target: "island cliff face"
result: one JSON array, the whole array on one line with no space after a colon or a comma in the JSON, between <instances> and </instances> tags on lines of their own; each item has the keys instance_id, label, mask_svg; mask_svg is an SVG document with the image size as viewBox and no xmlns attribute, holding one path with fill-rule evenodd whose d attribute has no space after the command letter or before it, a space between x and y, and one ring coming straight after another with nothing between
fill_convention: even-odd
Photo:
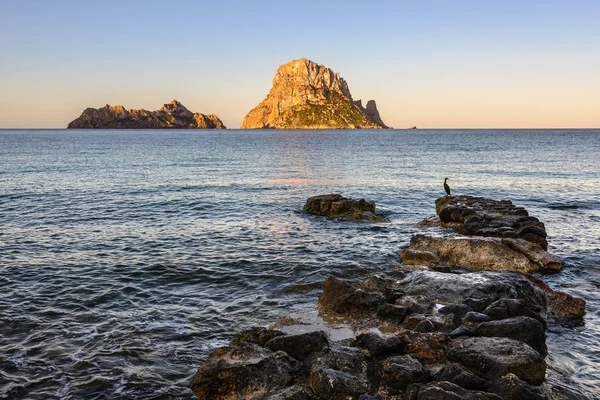
<instances>
[{"instance_id":1,"label":"island cliff face","mask_svg":"<svg viewBox=\"0 0 600 400\"><path fill-rule=\"evenodd\" d=\"M360 100L354 101L352 97L346 81L330 69L303 58L289 62L279 67L273 80L272 87L266 98L246 115L241 126L242 129L259 129L263 128L296 129L360 128L373 129L387 128L380 116L374 100L370 100L364 108Z\"/></svg>"},{"instance_id":2,"label":"island cliff face","mask_svg":"<svg viewBox=\"0 0 600 400\"><path fill-rule=\"evenodd\" d=\"M67 129L164 129L168 128L183 129L226 129L221 120L214 114L207 115L199 113L193 113L175 99L156 111L148 111L144 109L133 109L127 110L122 106L118 105L114 106L108 105L99 109L87 108L80 117L74 120L68 125Z\"/></svg>"}]
</instances>

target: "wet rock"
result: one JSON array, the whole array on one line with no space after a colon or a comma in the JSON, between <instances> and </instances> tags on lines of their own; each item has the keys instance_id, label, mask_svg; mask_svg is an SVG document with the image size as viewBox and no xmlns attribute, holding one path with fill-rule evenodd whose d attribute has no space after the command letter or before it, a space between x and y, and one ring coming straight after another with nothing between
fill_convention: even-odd
<instances>
[{"instance_id":1,"label":"wet rock","mask_svg":"<svg viewBox=\"0 0 600 400\"><path fill-rule=\"evenodd\" d=\"M402 306L395 305L387 303L380 306L377 310L377 315L380 319L388 321L395 323L402 323L408 313L407 308Z\"/></svg>"},{"instance_id":2,"label":"wet rock","mask_svg":"<svg viewBox=\"0 0 600 400\"><path fill-rule=\"evenodd\" d=\"M316 331L314 332L304 333L302 334L278 336L266 342L265 347L273 351L283 351L292 357L301 361L306 360L312 353L325 351L329 346L329 342L326 334L322 331Z\"/></svg>"},{"instance_id":3,"label":"wet rock","mask_svg":"<svg viewBox=\"0 0 600 400\"><path fill-rule=\"evenodd\" d=\"M399 339L395 336L383 335L373 332L367 332L357 335L352 344L357 347L367 350L371 356L378 356L388 354L403 353L403 346Z\"/></svg>"},{"instance_id":4,"label":"wet rock","mask_svg":"<svg viewBox=\"0 0 600 400\"><path fill-rule=\"evenodd\" d=\"M332 218L342 218L356 220L379 221L383 220L375 212L375 203L366 201L364 199L356 200L344 197L338 194L330 194L326 195L321 195L308 198L303 208L304 211L310 214Z\"/></svg>"},{"instance_id":5,"label":"wet rock","mask_svg":"<svg viewBox=\"0 0 600 400\"><path fill-rule=\"evenodd\" d=\"M351 374L346 372L338 371L325 367L314 365L311 369L308 384L315 394L321 399L344 400L351 398L356 398L368 392L368 383L364 377Z\"/></svg>"},{"instance_id":6,"label":"wet rock","mask_svg":"<svg viewBox=\"0 0 600 400\"><path fill-rule=\"evenodd\" d=\"M529 383L536 385L542 384L545 376L546 366L544 359L540 354L525 343L508 338L486 337L476 337L462 340L457 338L453 340L447 352L448 360L459 363L485 379L497 379L509 373L513 373Z\"/></svg>"},{"instance_id":7,"label":"wet rock","mask_svg":"<svg viewBox=\"0 0 600 400\"><path fill-rule=\"evenodd\" d=\"M401 259L404 264L413 265L421 265L438 264L440 263L440 259L435 253L427 251L423 251L408 249L403 249L398 252Z\"/></svg>"},{"instance_id":8,"label":"wet rock","mask_svg":"<svg viewBox=\"0 0 600 400\"><path fill-rule=\"evenodd\" d=\"M546 313L544 309L538 305L534 304L530 304L518 299L513 299L503 298L491 304L484 310L484 314L495 320L504 319L513 317L524 316L536 319L546 328L546 321L545 317Z\"/></svg>"},{"instance_id":9,"label":"wet rock","mask_svg":"<svg viewBox=\"0 0 600 400\"><path fill-rule=\"evenodd\" d=\"M484 299L478 299L469 297L462 302L472 308L473 311L477 312L481 312L485 310L489 303Z\"/></svg>"},{"instance_id":10,"label":"wet rock","mask_svg":"<svg viewBox=\"0 0 600 400\"><path fill-rule=\"evenodd\" d=\"M444 334L440 332L426 333L420 333L412 331L405 331L398 336L402 344L406 354L414 354L417 358L423 362L440 362L444 361L447 347L451 340Z\"/></svg>"},{"instance_id":11,"label":"wet rock","mask_svg":"<svg viewBox=\"0 0 600 400\"><path fill-rule=\"evenodd\" d=\"M295 385L282 390L278 393L272 395L265 398L264 400L318 400L318 398L313 392L310 388L303 386L299 385Z\"/></svg>"},{"instance_id":12,"label":"wet rock","mask_svg":"<svg viewBox=\"0 0 600 400\"><path fill-rule=\"evenodd\" d=\"M422 321L415 327L414 331L419 332L426 333L433 332L437 331L435 325L428 319L426 319Z\"/></svg>"},{"instance_id":13,"label":"wet rock","mask_svg":"<svg viewBox=\"0 0 600 400\"><path fill-rule=\"evenodd\" d=\"M567 293L554 290L548 286L545 282L540 279L528 274L524 275L538 287L544 291L548 300L548 313L562 318L575 319L582 318L585 314L586 301L582 299L575 297Z\"/></svg>"},{"instance_id":14,"label":"wet rock","mask_svg":"<svg viewBox=\"0 0 600 400\"><path fill-rule=\"evenodd\" d=\"M420 323L428 318L428 316L424 314L412 314L408 316L407 316L403 322L402 325L405 329L411 330L415 330L415 329Z\"/></svg>"},{"instance_id":15,"label":"wet rock","mask_svg":"<svg viewBox=\"0 0 600 400\"><path fill-rule=\"evenodd\" d=\"M535 244L528 244L522 239L515 240L475 237L436 237L421 235L416 235L411 238L410 249L417 251L426 251L436 254L443 263L461 266L475 270L490 270L526 272L544 269L556 270L562 268L562 262ZM510 246L506 243L519 244ZM524 249L529 251L524 253Z\"/></svg>"},{"instance_id":16,"label":"wet rock","mask_svg":"<svg viewBox=\"0 0 600 400\"><path fill-rule=\"evenodd\" d=\"M355 288L352 284L331 277L327 279L324 285L322 294L319 297L319 309L322 311L333 311L337 313L359 314L375 312L381 305L386 303L386 298L382 293L376 292L370 292L360 289Z\"/></svg>"},{"instance_id":17,"label":"wet rock","mask_svg":"<svg viewBox=\"0 0 600 400\"><path fill-rule=\"evenodd\" d=\"M463 321L469 323L479 323L489 321L493 318L483 313L473 312L475 311L470 311L464 316Z\"/></svg>"},{"instance_id":18,"label":"wet rock","mask_svg":"<svg viewBox=\"0 0 600 400\"><path fill-rule=\"evenodd\" d=\"M434 379L437 381L445 381L450 382L468 390L474 390L478 391L485 390L486 381L484 380L458 364L447 364L434 375Z\"/></svg>"},{"instance_id":19,"label":"wet rock","mask_svg":"<svg viewBox=\"0 0 600 400\"><path fill-rule=\"evenodd\" d=\"M272 329L268 329L264 327L255 327L244 331L243 331L235 335L230 344L230 346L234 346L238 345L242 343L252 343L264 346L266 342L276 337L286 334L277 330Z\"/></svg>"},{"instance_id":20,"label":"wet rock","mask_svg":"<svg viewBox=\"0 0 600 400\"><path fill-rule=\"evenodd\" d=\"M329 352L326 353L315 361L315 364L339 371L362 375L366 375L368 366L364 355L359 348L344 346L336 346L331 348Z\"/></svg>"},{"instance_id":21,"label":"wet rock","mask_svg":"<svg viewBox=\"0 0 600 400\"><path fill-rule=\"evenodd\" d=\"M448 337L453 338L459 337L462 336L473 336L472 329L467 327L459 327L448 334Z\"/></svg>"},{"instance_id":22,"label":"wet rock","mask_svg":"<svg viewBox=\"0 0 600 400\"><path fill-rule=\"evenodd\" d=\"M190 388L197 397L202 400L212 400L227 399L235 397L245 397L250 398L282 390L292 382L294 377L302 367L301 363L282 352L274 352L251 343L243 343L238 346L232 346L219 349L212 353L196 373L190 384Z\"/></svg>"},{"instance_id":23,"label":"wet rock","mask_svg":"<svg viewBox=\"0 0 600 400\"><path fill-rule=\"evenodd\" d=\"M490 304L502 298L515 298L545 308L546 304L546 298L543 292L520 274L487 271L458 274L447 274L431 271L413 271L397 284L408 296L425 296L436 304L464 303L475 309L484 309ZM470 302L469 299L477 299Z\"/></svg>"},{"instance_id":24,"label":"wet rock","mask_svg":"<svg viewBox=\"0 0 600 400\"><path fill-rule=\"evenodd\" d=\"M503 399L518 400L547 400L548 398L544 392L539 387L531 385L521 380L515 375L511 373L504 376L488 384L486 391L497 395Z\"/></svg>"},{"instance_id":25,"label":"wet rock","mask_svg":"<svg viewBox=\"0 0 600 400\"><path fill-rule=\"evenodd\" d=\"M417 383L423 383L431 381L431 373L420 363L416 357L409 355L402 355L388 358L381 362L380 369L382 383L388 388L390 393L399 393L405 390L410 384Z\"/></svg>"},{"instance_id":26,"label":"wet rock","mask_svg":"<svg viewBox=\"0 0 600 400\"><path fill-rule=\"evenodd\" d=\"M486 322L481 323L473 329L472 334L475 336L498 337L504 337L520 341L526 343L540 354L545 356L547 352L545 332L544 328L538 320L528 317L520 316L505 319Z\"/></svg>"},{"instance_id":27,"label":"wet rock","mask_svg":"<svg viewBox=\"0 0 600 400\"><path fill-rule=\"evenodd\" d=\"M452 304L441 307L438 311L440 315L454 314L461 318L465 316L465 314L472 310L472 308L466 304L462 303L455 303L457 304Z\"/></svg>"},{"instance_id":28,"label":"wet rock","mask_svg":"<svg viewBox=\"0 0 600 400\"><path fill-rule=\"evenodd\" d=\"M415 313L418 314L424 314L431 313L435 306L434 302L426 296L422 295L405 295L395 301L395 304L401 306L406 307L409 314Z\"/></svg>"},{"instance_id":29,"label":"wet rock","mask_svg":"<svg viewBox=\"0 0 600 400\"><path fill-rule=\"evenodd\" d=\"M470 391L452 383L443 381L444 382L436 382L430 383L420 388L418 393L417 400L502 400L502 398L494 394L477 391Z\"/></svg>"}]
</instances>

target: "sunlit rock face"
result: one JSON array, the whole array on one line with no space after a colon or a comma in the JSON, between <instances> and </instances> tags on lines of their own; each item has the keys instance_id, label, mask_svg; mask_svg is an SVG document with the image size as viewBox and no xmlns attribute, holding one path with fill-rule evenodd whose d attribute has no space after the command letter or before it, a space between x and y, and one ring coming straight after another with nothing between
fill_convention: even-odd
<instances>
[{"instance_id":1,"label":"sunlit rock face","mask_svg":"<svg viewBox=\"0 0 600 400\"><path fill-rule=\"evenodd\" d=\"M200 113L193 113L175 99L156 111L150 111L142 109L132 109L128 110L120 105L113 106L107 105L99 109L89 108L84 111L80 117L74 120L68 125L68 129L165 129L169 128L184 129L226 129L221 120L214 114L207 115Z\"/></svg>"},{"instance_id":2,"label":"sunlit rock face","mask_svg":"<svg viewBox=\"0 0 600 400\"><path fill-rule=\"evenodd\" d=\"M279 67L274 77L271 90L265 99L247 114L240 128L247 129L276 128L281 129L317 129L340 128L361 128L372 129L387 128L380 116L374 101L369 101L365 109L359 100L353 101L347 82L339 74L324 66L303 58L289 62Z\"/></svg>"}]
</instances>

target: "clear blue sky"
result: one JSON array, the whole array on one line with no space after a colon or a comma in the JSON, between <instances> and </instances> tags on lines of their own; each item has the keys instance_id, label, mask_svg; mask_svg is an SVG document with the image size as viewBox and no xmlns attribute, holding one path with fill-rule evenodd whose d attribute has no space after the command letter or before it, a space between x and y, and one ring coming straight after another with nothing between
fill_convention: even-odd
<instances>
[{"instance_id":1,"label":"clear blue sky","mask_svg":"<svg viewBox=\"0 0 600 400\"><path fill-rule=\"evenodd\" d=\"M347 79L354 98L376 99L385 122L393 126L448 127L600 127L600 1L310 1L294 2L272 1L161 1L19 1L3 1L0 22L0 127L63 127L85 108L119 103L129 108L156 109L175 97L193 111L218 114L229 127L238 127L245 114L266 96L277 66L302 56L330 67Z\"/></svg>"}]
</instances>

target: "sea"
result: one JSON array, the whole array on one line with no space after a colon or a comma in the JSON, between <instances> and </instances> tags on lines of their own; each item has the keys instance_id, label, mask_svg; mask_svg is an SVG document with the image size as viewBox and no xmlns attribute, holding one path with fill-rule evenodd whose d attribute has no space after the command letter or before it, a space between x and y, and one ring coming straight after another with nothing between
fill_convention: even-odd
<instances>
[{"instance_id":1,"label":"sea","mask_svg":"<svg viewBox=\"0 0 600 400\"><path fill-rule=\"evenodd\" d=\"M548 383L566 388L583 398L600 399L600 130L536 130L205 130L0 130L0 399L194 399L188 385L196 370L214 349L226 345L236 332L255 326L265 326L288 314L314 311L323 281L332 276L353 281L399 264L398 250L408 245L411 236L422 229L415 224L435 213L434 200L444 195L443 182L446 176L453 193L511 200L544 222L549 234L550 251L564 260L564 271L542 277L550 286L587 300L587 315L580 321L551 321L548 332ZM330 193L375 201L385 223L334 221L307 215L301 210L307 197Z\"/></svg>"}]
</instances>

